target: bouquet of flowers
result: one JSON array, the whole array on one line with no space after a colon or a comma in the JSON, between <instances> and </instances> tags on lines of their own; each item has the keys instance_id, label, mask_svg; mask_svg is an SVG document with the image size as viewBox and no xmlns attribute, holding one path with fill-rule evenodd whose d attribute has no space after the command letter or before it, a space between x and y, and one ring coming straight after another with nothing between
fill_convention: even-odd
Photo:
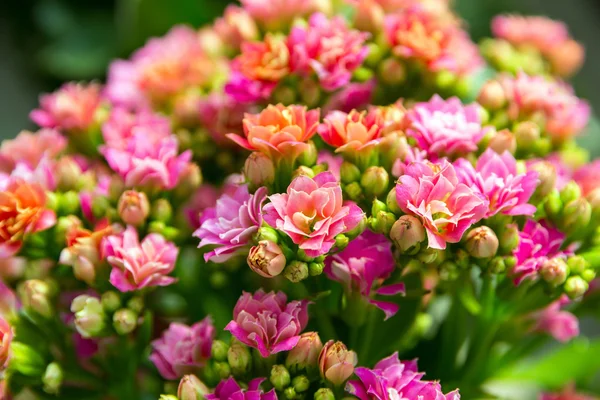
<instances>
[{"instance_id":1,"label":"bouquet of flowers","mask_svg":"<svg viewBox=\"0 0 600 400\"><path fill-rule=\"evenodd\" d=\"M445 400L497 398L592 399L585 392L600 367L600 342L580 338L552 352L543 375L559 378L539 379L539 364L522 364L553 339L565 343L579 335L579 316L600 317L596 273L600 265L600 161L589 163L587 151L574 142L590 119L590 108L565 81L583 64L583 50L562 23L540 17L498 16L492 22L493 37L476 46L446 0L243 0L206 28L178 26L109 68L107 83L68 83L54 93L44 95L30 117L40 128L3 142L0 148L0 397L4 399L323 400ZM535 385L531 392L518 392L516 376Z\"/></svg>"}]
</instances>

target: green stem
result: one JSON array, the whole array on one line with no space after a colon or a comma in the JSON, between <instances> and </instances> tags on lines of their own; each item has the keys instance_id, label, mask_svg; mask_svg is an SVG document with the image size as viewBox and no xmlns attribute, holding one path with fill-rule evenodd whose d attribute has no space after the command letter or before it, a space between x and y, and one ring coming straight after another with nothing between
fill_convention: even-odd
<instances>
[{"instance_id":1,"label":"green stem","mask_svg":"<svg viewBox=\"0 0 600 400\"><path fill-rule=\"evenodd\" d=\"M377 318L378 312L371 310L368 317L367 322L365 326L363 336L358 351L358 357L363 363L368 357L373 339L373 337L377 323Z\"/></svg>"}]
</instances>

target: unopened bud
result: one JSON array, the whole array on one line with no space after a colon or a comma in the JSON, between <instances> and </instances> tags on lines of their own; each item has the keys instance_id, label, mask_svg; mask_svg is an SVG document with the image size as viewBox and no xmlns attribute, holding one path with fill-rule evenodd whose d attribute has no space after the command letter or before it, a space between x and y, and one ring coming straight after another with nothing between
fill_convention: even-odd
<instances>
[{"instance_id":1,"label":"unopened bud","mask_svg":"<svg viewBox=\"0 0 600 400\"><path fill-rule=\"evenodd\" d=\"M250 250L247 259L247 263L253 271L266 278L271 278L279 275L284 269L286 265L286 259L280 247L276 243L268 241L260 241L257 246L253 246Z\"/></svg>"},{"instance_id":2,"label":"unopened bud","mask_svg":"<svg viewBox=\"0 0 600 400\"><path fill-rule=\"evenodd\" d=\"M397 58L390 57L382 61L379 65L379 75L382 81L390 85L397 85L402 83L406 80L407 74L406 66Z\"/></svg>"},{"instance_id":3,"label":"unopened bud","mask_svg":"<svg viewBox=\"0 0 600 400\"><path fill-rule=\"evenodd\" d=\"M339 341L335 342L330 339L324 346L320 353L318 361L321 377L329 381L338 386L343 384L354 372L354 368L357 362L357 356L355 352L348 349L345 344Z\"/></svg>"},{"instance_id":4,"label":"unopened bud","mask_svg":"<svg viewBox=\"0 0 600 400\"><path fill-rule=\"evenodd\" d=\"M552 71L557 75L568 78L577 72L582 66L585 56L585 48L574 40L570 39L558 44L556 44L550 48L550 52L546 55L552 67Z\"/></svg>"},{"instance_id":5,"label":"unopened bud","mask_svg":"<svg viewBox=\"0 0 600 400\"><path fill-rule=\"evenodd\" d=\"M241 375L245 373L248 369L250 365L251 359L251 354L249 348L243 344L238 342L233 342L228 351L227 357L228 363L234 375Z\"/></svg>"},{"instance_id":6,"label":"unopened bud","mask_svg":"<svg viewBox=\"0 0 600 400\"><path fill-rule=\"evenodd\" d=\"M562 189L560 192L560 196L562 203L566 205L568 203L581 197L582 195L581 189L579 185L574 181L569 181Z\"/></svg>"},{"instance_id":7,"label":"unopened bud","mask_svg":"<svg viewBox=\"0 0 600 400\"><path fill-rule=\"evenodd\" d=\"M319 84L314 80L309 78L307 79L303 79L299 84L299 90L303 104L310 108L316 107L321 98L321 88Z\"/></svg>"},{"instance_id":8,"label":"unopened bud","mask_svg":"<svg viewBox=\"0 0 600 400\"><path fill-rule=\"evenodd\" d=\"M232 373L232 367L226 362L215 362L213 366L214 370L214 371L218 377L222 380L228 378ZM242 374L241 371L240 374Z\"/></svg>"},{"instance_id":9,"label":"unopened bud","mask_svg":"<svg viewBox=\"0 0 600 400\"><path fill-rule=\"evenodd\" d=\"M440 250L428 247L429 248L422 249L417 255L417 259L421 261L422 263L427 264L431 264L435 262L438 258L438 257L441 253L441 251Z\"/></svg>"},{"instance_id":10,"label":"unopened bud","mask_svg":"<svg viewBox=\"0 0 600 400\"><path fill-rule=\"evenodd\" d=\"M43 358L34 347L13 340L10 344L10 362L8 366L9 370L13 370L22 374L28 377L40 378L44 374L46 367L46 363Z\"/></svg>"},{"instance_id":11,"label":"unopened bud","mask_svg":"<svg viewBox=\"0 0 600 400\"><path fill-rule=\"evenodd\" d=\"M212 344L211 353L213 359L217 361L226 361L227 359L229 347L226 343L220 340L214 340Z\"/></svg>"},{"instance_id":12,"label":"unopened bud","mask_svg":"<svg viewBox=\"0 0 600 400\"><path fill-rule=\"evenodd\" d=\"M452 281L456 279L459 275L459 271L458 266L455 262L449 261L445 261L438 266L439 275L440 279L444 281Z\"/></svg>"},{"instance_id":13,"label":"unopened bud","mask_svg":"<svg viewBox=\"0 0 600 400\"><path fill-rule=\"evenodd\" d=\"M136 314L140 314L144 308L144 302L143 297L139 296L133 296L127 303L127 308L131 310Z\"/></svg>"},{"instance_id":14,"label":"unopened bud","mask_svg":"<svg viewBox=\"0 0 600 400\"><path fill-rule=\"evenodd\" d=\"M173 213L172 207L169 201L165 199L158 199L153 202L152 206L151 215L153 222L158 222L167 223L171 220Z\"/></svg>"},{"instance_id":15,"label":"unopened bud","mask_svg":"<svg viewBox=\"0 0 600 400\"><path fill-rule=\"evenodd\" d=\"M564 285L565 292L571 299L575 299L581 297L588 290L589 286L588 282L585 281L582 277L578 276L570 276L566 281Z\"/></svg>"},{"instance_id":16,"label":"unopened bud","mask_svg":"<svg viewBox=\"0 0 600 400\"><path fill-rule=\"evenodd\" d=\"M372 204L371 213L372 215L376 215L381 211L387 211L387 207L385 203L377 199L374 199Z\"/></svg>"},{"instance_id":17,"label":"unopened bud","mask_svg":"<svg viewBox=\"0 0 600 400\"><path fill-rule=\"evenodd\" d=\"M32 279L24 282L21 288L21 298L23 303L23 307L33 311L44 317L49 318L53 315L54 310L50 300L53 294L53 291L49 284L41 280Z\"/></svg>"},{"instance_id":18,"label":"unopened bud","mask_svg":"<svg viewBox=\"0 0 600 400\"><path fill-rule=\"evenodd\" d=\"M113 316L113 326L116 332L120 335L125 335L130 333L136 328L137 324L137 315L130 309L125 308L116 311Z\"/></svg>"},{"instance_id":19,"label":"unopened bud","mask_svg":"<svg viewBox=\"0 0 600 400\"><path fill-rule=\"evenodd\" d=\"M246 160L244 167L244 175L253 188L258 188L262 186L269 186L274 182L275 176L275 168L271 159L265 154L258 152L253 152Z\"/></svg>"},{"instance_id":20,"label":"unopened bud","mask_svg":"<svg viewBox=\"0 0 600 400\"><path fill-rule=\"evenodd\" d=\"M58 199L60 204L58 204L59 210L60 215L67 215L76 214L80 206L80 201L78 193L74 191L69 191L61 194Z\"/></svg>"},{"instance_id":21,"label":"unopened bud","mask_svg":"<svg viewBox=\"0 0 600 400\"><path fill-rule=\"evenodd\" d=\"M291 387L287 387L284 391L284 398L288 400L293 400L297 398L298 397L295 389L293 388L295 387L289 386Z\"/></svg>"},{"instance_id":22,"label":"unopened bud","mask_svg":"<svg viewBox=\"0 0 600 400\"><path fill-rule=\"evenodd\" d=\"M563 210L563 217L560 222L564 229L564 231L572 233L584 228L590 223L592 211L591 206L585 198L579 198L566 204Z\"/></svg>"},{"instance_id":23,"label":"unopened bud","mask_svg":"<svg viewBox=\"0 0 600 400\"><path fill-rule=\"evenodd\" d=\"M569 274L569 269L566 262L560 258L554 258L545 261L542 265L540 272L540 274L544 280L554 286L558 286L565 282Z\"/></svg>"},{"instance_id":24,"label":"unopened bud","mask_svg":"<svg viewBox=\"0 0 600 400\"><path fill-rule=\"evenodd\" d=\"M361 185L368 196L375 197L379 196L387 191L389 183L389 176L385 169L381 167L374 166L368 168L362 176L361 179Z\"/></svg>"},{"instance_id":25,"label":"unopened bud","mask_svg":"<svg viewBox=\"0 0 600 400\"><path fill-rule=\"evenodd\" d=\"M358 167L351 163L345 161L341 164L340 171L341 181L345 184L349 184L353 182L357 182L361 177L361 173Z\"/></svg>"},{"instance_id":26,"label":"unopened bud","mask_svg":"<svg viewBox=\"0 0 600 400\"><path fill-rule=\"evenodd\" d=\"M590 205L595 216L600 214L600 188L596 188L590 192L586 195L586 198Z\"/></svg>"},{"instance_id":27,"label":"unopened bud","mask_svg":"<svg viewBox=\"0 0 600 400\"><path fill-rule=\"evenodd\" d=\"M363 0L364 1L359 1L355 12L354 21L354 27L359 30L374 33L376 33L382 29L384 21L385 13L382 7L375 1Z\"/></svg>"},{"instance_id":28,"label":"unopened bud","mask_svg":"<svg viewBox=\"0 0 600 400\"><path fill-rule=\"evenodd\" d=\"M309 270L309 275L312 276L316 276L321 275L324 269L324 263L314 262L312 262L308 264Z\"/></svg>"},{"instance_id":29,"label":"unopened bud","mask_svg":"<svg viewBox=\"0 0 600 400\"><path fill-rule=\"evenodd\" d=\"M515 129L515 135L518 147L518 148L523 149L528 149L533 147L540 138L540 127L536 123L529 121L525 121L518 124Z\"/></svg>"},{"instance_id":30,"label":"unopened bud","mask_svg":"<svg viewBox=\"0 0 600 400\"><path fill-rule=\"evenodd\" d=\"M73 190L78 189L78 182L80 182L82 175L82 171L80 167L75 160L69 157L60 158L56 164L54 173L56 177L57 181L56 183L58 188L63 191Z\"/></svg>"},{"instance_id":31,"label":"unopened bud","mask_svg":"<svg viewBox=\"0 0 600 400\"><path fill-rule=\"evenodd\" d=\"M595 279L596 277L596 271L595 271L592 269L585 269L580 276L587 282L589 283Z\"/></svg>"},{"instance_id":32,"label":"unopened bud","mask_svg":"<svg viewBox=\"0 0 600 400\"><path fill-rule=\"evenodd\" d=\"M499 245L499 241L493 230L486 226L481 226L471 230L466 237L465 247L471 256L477 258L489 258L494 256L497 252Z\"/></svg>"},{"instance_id":33,"label":"unopened bud","mask_svg":"<svg viewBox=\"0 0 600 400\"><path fill-rule=\"evenodd\" d=\"M497 153L501 154L506 151L511 152L509 153L514 154L517 146L516 139L512 132L506 129L502 129L504 130L497 131L490 139L488 146Z\"/></svg>"},{"instance_id":34,"label":"unopened bud","mask_svg":"<svg viewBox=\"0 0 600 400\"><path fill-rule=\"evenodd\" d=\"M397 220L395 215L389 212L380 211L378 214L371 219L371 226L374 231L378 233L381 233L385 235L389 235L392 227Z\"/></svg>"},{"instance_id":35,"label":"unopened bud","mask_svg":"<svg viewBox=\"0 0 600 400\"><path fill-rule=\"evenodd\" d=\"M497 80L492 80L485 83L480 92L478 96L477 101L484 107L489 110L496 110L502 108L506 103L506 97L503 86Z\"/></svg>"},{"instance_id":36,"label":"unopened bud","mask_svg":"<svg viewBox=\"0 0 600 400\"><path fill-rule=\"evenodd\" d=\"M276 243L278 243L279 239L279 237L276 230L272 228L264 226L260 228L259 229L255 239L256 239L257 242L264 241L268 241Z\"/></svg>"},{"instance_id":37,"label":"unopened bud","mask_svg":"<svg viewBox=\"0 0 600 400\"><path fill-rule=\"evenodd\" d=\"M300 393L304 392L308 390L310 386L310 380L304 375L299 375L301 376L296 376L292 381L292 387L294 388L295 392Z\"/></svg>"},{"instance_id":38,"label":"unopened bud","mask_svg":"<svg viewBox=\"0 0 600 400\"><path fill-rule=\"evenodd\" d=\"M363 195L362 187L361 186L359 182L353 182L343 187L344 193L347 197L354 201L359 201Z\"/></svg>"},{"instance_id":39,"label":"unopened bud","mask_svg":"<svg viewBox=\"0 0 600 400\"><path fill-rule=\"evenodd\" d=\"M291 350L288 353L285 364L288 368L294 372L308 368L316 367L317 365L319 355L323 347L321 340L317 332L307 332L302 334L296 346Z\"/></svg>"},{"instance_id":40,"label":"unopened bud","mask_svg":"<svg viewBox=\"0 0 600 400\"><path fill-rule=\"evenodd\" d=\"M394 223L390 231L390 237L396 247L403 253L413 249L425 240L425 230L420 220L413 216L407 215L403 215Z\"/></svg>"},{"instance_id":41,"label":"unopened bud","mask_svg":"<svg viewBox=\"0 0 600 400\"><path fill-rule=\"evenodd\" d=\"M388 194L386 198L386 202L387 210L399 216L402 212L397 202L396 192L396 188L394 187L393 187Z\"/></svg>"},{"instance_id":42,"label":"unopened bud","mask_svg":"<svg viewBox=\"0 0 600 400\"><path fill-rule=\"evenodd\" d=\"M300 176L306 176L314 179L315 173L312 168L302 165L295 170L294 171L292 175L292 179L293 179Z\"/></svg>"},{"instance_id":43,"label":"unopened bud","mask_svg":"<svg viewBox=\"0 0 600 400\"><path fill-rule=\"evenodd\" d=\"M503 227L499 239L499 248L502 253L509 254L518 246L519 242L519 229L517 225L513 223L514 224L509 224Z\"/></svg>"},{"instance_id":44,"label":"unopened bud","mask_svg":"<svg viewBox=\"0 0 600 400\"><path fill-rule=\"evenodd\" d=\"M290 385L291 381L290 373L285 366L281 365L274 365L271 370L270 377L270 381L273 385L275 389L281 391Z\"/></svg>"},{"instance_id":45,"label":"unopened bud","mask_svg":"<svg viewBox=\"0 0 600 400\"><path fill-rule=\"evenodd\" d=\"M180 381L177 392L177 396L179 400L203 400L210 392L209 388L195 375L185 375Z\"/></svg>"},{"instance_id":46,"label":"unopened bud","mask_svg":"<svg viewBox=\"0 0 600 400\"><path fill-rule=\"evenodd\" d=\"M560 214L562 210L563 204L559 191L555 189L549 193L546 197L544 204L544 210L548 216L552 221L556 221Z\"/></svg>"},{"instance_id":47,"label":"unopened bud","mask_svg":"<svg viewBox=\"0 0 600 400\"><path fill-rule=\"evenodd\" d=\"M121 301L119 295L113 291L109 291L102 294L101 298L101 302L103 307L106 312L111 313L115 311L121 307Z\"/></svg>"},{"instance_id":48,"label":"unopened bud","mask_svg":"<svg viewBox=\"0 0 600 400\"><path fill-rule=\"evenodd\" d=\"M309 271L307 263L300 261L295 260L288 264L284 271L284 275L290 282L297 283L309 277Z\"/></svg>"},{"instance_id":49,"label":"unopened bud","mask_svg":"<svg viewBox=\"0 0 600 400\"><path fill-rule=\"evenodd\" d=\"M59 393L63 380L63 373L62 369L58 363L54 362L48 365L46 369L42 378L43 389L46 393L56 395Z\"/></svg>"},{"instance_id":50,"label":"unopened bud","mask_svg":"<svg viewBox=\"0 0 600 400\"><path fill-rule=\"evenodd\" d=\"M306 149L302 152L298 158L298 162L302 165L306 166L311 167L316 164L318 156L318 151L313 141L309 141Z\"/></svg>"},{"instance_id":51,"label":"unopened bud","mask_svg":"<svg viewBox=\"0 0 600 400\"><path fill-rule=\"evenodd\" d=\"M557 176L555 167L549 162L545 161L539 161L530 166L529 169L538 173L539 184L536 189L536 193L541 197L545 197L555 188L556 184Z\"/></svg>"},{"instance_id":52,"label":"unopened bud","mask_svg":"<svg viewBox=\"0 0 600 400\"><path fill-rule=\"evenodd\" d=\"M78 332L85 338L89 338L98 336L104 332L106 327L106 313L105 315L100 299L86 295L80 295L74 299L71 305L71 310L75 315L75 325Z\"/></svg>"},{"instance_id":53,"label":"unopened bud","mask_svg":"<svg viewBox=\"0 0 600 400\"><path fill-rule=\"evenodd\" d=\"M144 223L150 212L150 205L147 197L145 193L132 190L126 190L121 196L118 203L118 212L120 217L125 224L136 226L140 226Z\"/></svg>"},{"instance_id":54,"label":"unopened bud","mask_svg":"<svg viewBox=\"0 0 600 400\"><path fill-rule=\"evenodd\" d=\"M495 274L499 274L504 273L506 269L506 265L505 261L503 257L494 257L490 262L488 266L489 270L493 273Z\"/></svg>"},{"instance_id":55,"label":"unopened bud","mask_svg":"<svg viewBox=\"0 0 600 400\"><path fill-rule=\"evenodd\" d=\"M573 255L567 259L567 264L571 273L577 275L581 274L587 267L588 269L588 262L582 257L577 255Z\"/></svg>"},{"instance_id":56,"label":"unopened bud","mask_svg":"<svg viewBox=\"0 0 600 400\"><path fill-rule=\"evenodd\" d=\"M332 390L328 388L321 388L316 391L314 395L314 400L335 400L335 396Z\"/></svg>"},{"instance_id":57,"label":"unopened bud","mask_svg":"<svg viewBox=\"0 0 600 400\"><path fill-rule=\"evenodd\" d=\"M340 250L342 250L346 248L350 241L347 235L341 234L335 236L335 247Z\"/></svg>"},{"instance_id":58,"label":"unopened bud","mask_svg":"<svg viewBox=\"0 0 600 400\"><path fill-rule=\"evenodd\" d=\"M175 190L177 195L181 198L186 198L196 191L197 188L201 185L203 178L199 166L193 163L189 163L186 167L181 176L178 184Z\"/></svg>"}]
</instances>

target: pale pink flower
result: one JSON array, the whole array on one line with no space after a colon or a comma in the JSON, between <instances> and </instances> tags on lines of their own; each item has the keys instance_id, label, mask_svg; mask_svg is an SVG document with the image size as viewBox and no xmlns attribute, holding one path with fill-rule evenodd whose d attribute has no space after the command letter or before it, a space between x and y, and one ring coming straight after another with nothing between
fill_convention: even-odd
<instances>
[{"instance_id":1,"label":"pale pink flower","mask_svg":"<svg viewBox=\"0 0 600 400\"><path fill-rule=\"evenodd\" d=\"M438 164L433 164L429 162L414 162L406 167L396 186L396 196L398 204L404 213L418 217L426 229L430 248L439 249L446 249L446 243L456 243L460 241L465 231L472 225L482 219L488 210L488 202L477 190L459 182L455 169L448 161L443 160Z\"/></svg>"},{"instance_id":2,"label":"pale pink flower","mask_svg":"<svg viewBox=\"0 0 600 400\"><path fill-rule=\"evenodd\" d=\"M553 20L549 18L540 16L500 15L493 18L491 25L492 32L494 36L506 40L511 43L519 46L524 45L534 47L543 53L549 52L553 47L569 39L569 33L566 25L562 22Z\"/></svg>"},{"instance_id":3,"label":"pale pink flower","mask_svg":"<svg viewBox=\"0 0 600 400\"><path fill-rule=\"evenodd\" d=\"M243 121L245 113L250 111L250 107L242 103L235 101L233 97L218 93L214 93L200 100L199 107L199 119L203 126L208 132L213 140L220 146L235 146L225 135L231 132L239 132L243 131Z\"/></svg>"},{"instance_id":4,"label":"pale pink flower","mask_svg":"<svg viewBox=\"0 0 600 400\"><path fill-rule=\"evenodd\" d=\"M335 237L339 234L345 233L356 227L364 217L362 210L353 202L344 202L340 184L330 172L323 172L312 179L306 176L301 176L294 179L288 187L287 193L270 195L270 202L264 208L264 220L273 227L284 232L310 257L315 257L328 253L335 243Z\"/></svg>"},{"instance_id":5,"label":"pale pink flower","mask_svg":"<svg viewBox=\"0 0 600 400\"><path fill-rule=\"evenodd\" d=\"M151 142L170 137L172 133L171 127L171 123L169 119L147 109L139 110L135 112L130 111L122 107L117 107L111 110L109 117L106 122L102 125L102 132L105 145L112 148L121 149L126 149L130 141L137 137L146 139Z\"/></svg>"},{"instance_id":6,"label":"pale pink flower","mask_svg":"<svg viewBox=\"0 0 600 400\"><path fill-rule=\"evenodd\" d=\"M353 71L360 67L368 54L368 48L365 43L370 34L349 28L342 17L336 17L329 19L322 13L318 13L311 16L307 27L295 26L291 31L288 40L291 56L291 68L293 72L305 74L314 73L318 76L321 86L328 91L334 91L350 83Z\"/></svg>"},{"instance_id":7,"label":"pale pink flower","mask_svg":"<svg viewBox=\"0 0 600 400\"><path fill-rule=\"evenodd\" d=\"M326 143L334 147L336 152L347 152L354 153L366 151L372 149L380 143L380 138L384 124L383 118L379 114L374 111L368 111L359 112L353 109L349 114L339 111L334 111L328 114L324 119L324 123L320 125L318 131L320 135Z\"/></svg>"},{"instance_id":8,"label":"pale pink flower","mask_svg":"<svg viewBox=\"0 0 600 400\"><path fill-rule=\"evenodd\" d=\"M146 236L140 244L137 232L134 227L129 226L125 231L120 234L106 237L102 239L101 248L101 258L106 260L112 267L110 282L119 290L123 292L132 291L154 286L167 286L175 282L175 278L166 276L174 270L179 250L175 244L167 241L159 234L154 233Z\"/></svg>"},{"instance_id":9,"label":"pale pink flower","mask_svg":"<svg viewBox=\"0 0 600 400\"><path fill-rule=\"evenodd\" d=\"M0 372L3 372L8 362L10 354L10 347L13 337L13 333L12 328L4 318L0 317Z\"/></svg>"},{"instance_id":10,"label":"pale pink flower","mask_svg":"<svg viewBox=\"0 0 600 400\"><path fill-rule=\"evenodd\" d=\"M207 394L205 398L208 400L229 400L233 399L238 400L277 400L277 395L274 388L266 393L260 388L261 383L266 379L264 378L257 378L249 381L247 389L243 389L235 380L232 376L226 379L221 381L215 388L213 393Z\"/></svg>"},{"instance_id":11,"label":"pale pink flower","mask_svg":"<svg viewBox=\"0 0 600 400\"><path fill-rule=\"evenodd\" d=\"M561 309L570 302L569 298L565 295L563 296L532 316L534 320L534 331L545 332L549 334L557 340L561 342L565 342L579 335L579 322L576 316L569 312Z\"/></svg>"},{"instance_id":12,"label":"pale pink flower","mask_svg":"<svg viewBox=\"0 0 600 400\"><path fill-rule=\"evenodd\" d=\"M331 8L331 0L241 0L242 6L254 19L263 24L270 30L276 30L284 28L294 20L299 17L304 17L316 12L329 12Z\"/></svg>"},{"instance_id":13,"label":"pale pink flower","mask_svg":"<svg viewBox=\"0 0 600 400\"><path fill-rule=\"evenodd\" d=\"M594 190L600 187L600 159L599 159L592 162L581 167L574 172L573 176L573 180L578 183L581 188L583 196L586 196Z\"/></svg>"},{"instance_id":14,"label":"pale pink flower","mask_svg":"<svg viewBox=\"0 0 600 400\"><path fill-rule=\"evenodd\" d=\"M27 131L23 131L18 134L16 138L2 141L0 148L0 170L9 174L18 164L24 164L33 170L45 159L54 159L67 147L67 139L56 130L52 129L42 129L34 133Z\"/></svg>"},{"instance_id":15,"label":"pale pink flower","mask_svg":"<svg viewBox=\"0 0 600 400\"><path fill-rule=\"evenodd\" d=\"M216 334L216 330L213 324L212 320L210 316L205 318L201 321L189 326L179 323L171 323L166 331L164 331L161 337L152 342L153 351L150 358L163 378L169 380L175 380L182 377L183 375L197 372L204 366L211 355L211 347Z\"/></svg>"},{"instance_id":16,"label":"pale pink flower","mask_svg":"<svg viewBox=\"0 0 600 400\"><path fill-rule=\"evenodd\" d=\"M237 339L243 343L258 350L263 358L284 351L288 351L295 347L300 338L300 334L307 324L308 320L308 314L307 309L309 302L305 300L287 302L287 296L282 292L272 292L266 293L261 289L253 294L246 292L240 297L234 309L233 319L225 328Z\"/></svg>"}]
</instances>

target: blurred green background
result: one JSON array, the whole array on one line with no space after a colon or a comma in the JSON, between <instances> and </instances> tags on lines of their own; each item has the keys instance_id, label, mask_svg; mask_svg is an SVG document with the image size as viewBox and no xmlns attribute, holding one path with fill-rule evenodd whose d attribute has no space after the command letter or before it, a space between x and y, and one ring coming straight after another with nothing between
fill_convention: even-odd
<instances>
[{"instance_id":1,"label":"blurred green background","mask_svg":"<svg viewBox=\"0 0 600 400\"><path fill-rule=\"evenodd\" d=\"M14 137L22 128L33 128L26 115L36 104L39 93L53 90L65 80L82 80L103 79L107 64L116 57L125 57L133 50L143 44L148 37L163 34L174 24L183 22L198 26L208 23L230 3L225 0L1 0L0 13L0 138ZM569 25L572 35L587 47L587 59L584 68L574 81L578 94L590 100L596 110L600 109L600 81L597 74L600 69L600 47L596 44L600 36L600 1L591 0L454 0L459 13L468 23L475 41L489 34L489 21L494 14L505 12L546 15L564 21ZM587 147L600 156L600 137L588 136L582 139Z\"/></svg>"}]
</instances>

